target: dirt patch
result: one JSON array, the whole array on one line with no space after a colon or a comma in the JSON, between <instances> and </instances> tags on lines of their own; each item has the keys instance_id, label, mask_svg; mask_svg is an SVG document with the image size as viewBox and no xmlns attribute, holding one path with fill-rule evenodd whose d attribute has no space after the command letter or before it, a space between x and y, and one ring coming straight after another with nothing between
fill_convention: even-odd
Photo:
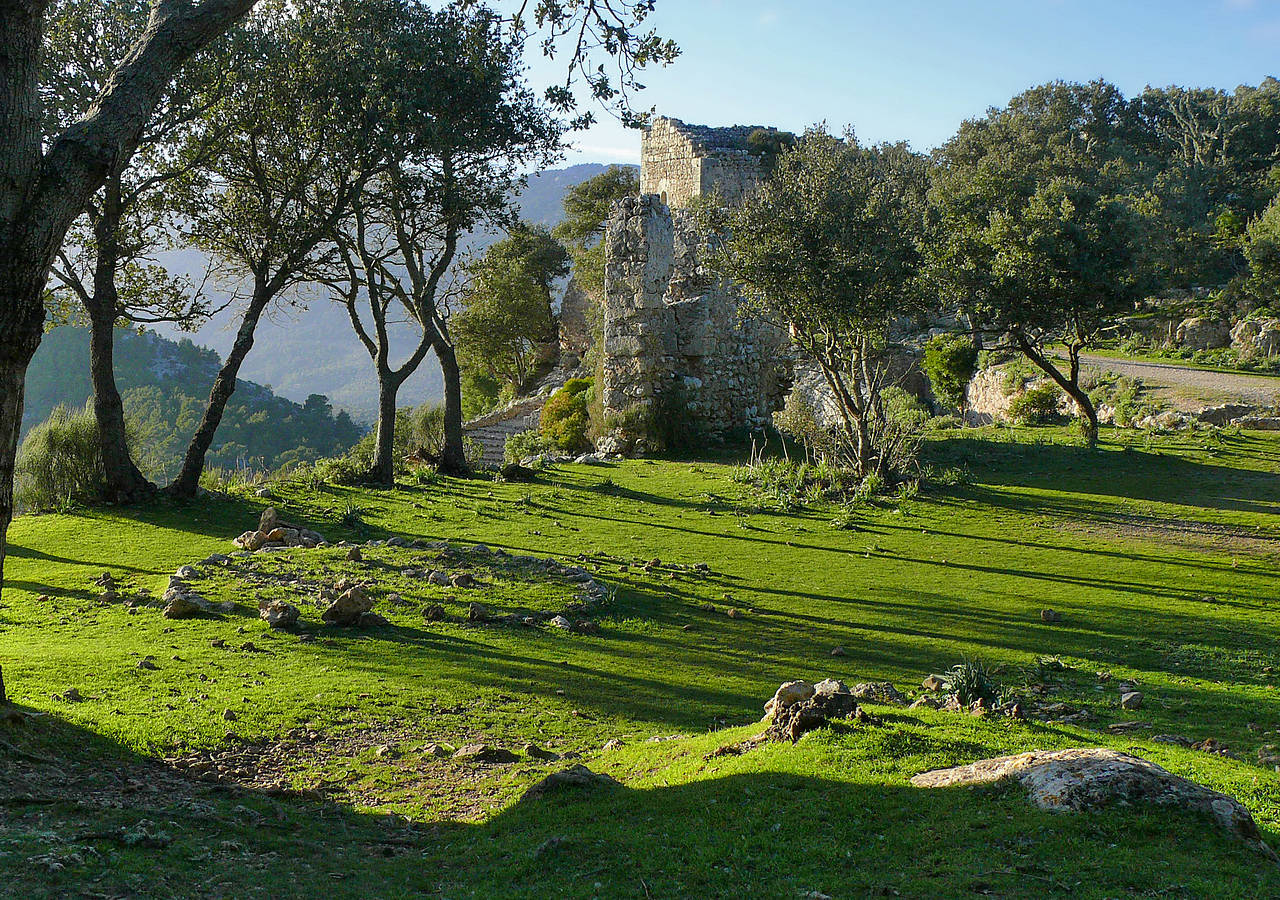
<instances>
[{"instance_id":1,"label":"dirt patch","mask_svg":"<svg viewBox=\"0 0 1280 900\"><path fill-rule=\"evenodd\" d=\"M1241 556L1249 558L1280 562L1280 538L1255 529L1195 521L1117 514L1102 520L1083 522L1066 520L1055 523L1055 528L1062 528L1074 533L1095 535L1107 539L1137 540L1166 547L1171 546L1197 553Z\"/></svg>"}]
</instances>

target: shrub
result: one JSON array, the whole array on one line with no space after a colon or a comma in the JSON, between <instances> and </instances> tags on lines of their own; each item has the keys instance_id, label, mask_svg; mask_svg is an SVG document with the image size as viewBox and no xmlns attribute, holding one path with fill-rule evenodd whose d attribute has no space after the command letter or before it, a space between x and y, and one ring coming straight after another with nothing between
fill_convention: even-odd
<instances>
[{"instance_id":1,"label":"shrub","mask_svg":"<svg viewBox=\"0 0 1280 900\"><path fill-rule=\"evenodd\" d=\"M954 665L944 678L943 690L954 697L962 707L967 707L980 700L987 706L994 704L1002 691L992 672L980 662L975 660Z\"/></svg>"},{"instance_id":2,"label":"shrub","mask_svg":"<svg viewBox=\"0 0 1280 900\"><path fill-rule=\"evenodd\" d=\"M538 430L530 430L510 435L507 439L504 446L504 460L509 463L519 463L528 458L554 453L557 449L554 443Z\"/></svg>"},{"instance_id":3,"label":"shrub","mask_svg":"<svg viewBox=\"0 0 1280 900\"><path fill-rule=\"evenodd\" d=\"M1013 421L1022 425L1043 425L1055 423L1059 417L1058 407L1059 389L1051 383L1046 382L1029 388L1010 403L1009 414Z\"/></svg>"},{"instance_id":4,"label":"shrub","mask_svg":"<svg viewBox=\"0 0 1280 900\"><path fill-rule=\"evenodd\" d=\"M941 334L930 339L924 347L923 368L935 396L943 408L961 408L964 402L966 387L977 371L978 349L971 339L963 335Z\"/></svg>"},{"instance_id":5,"label":"shrub","mask_svg":"<svg viewBox=\"0 0 1280 900\"><path fill-rule=\"evenodd\" d=\"M71 409L59 404L52 410L48 419L32 428L21 444L16 461L14 491L15 506L25 511L44 511L63 510L75 505L99 502L103 499L106 487L96 420L90 405L86 404L82 409Z\"/></svg>"},{"instance_id":6,"label":"shrub","mask_svg":"<svg viewBox=\"0 0 1280 900\"><path fill-rule=\"evenodd\" d=\"M592 445L588 437L590 422L587 393L592 387L592 379L580 378L570 380L550 397L542 411L540 431L556 448L571 452L589 451Z\"/></svg>"}]
</instances>

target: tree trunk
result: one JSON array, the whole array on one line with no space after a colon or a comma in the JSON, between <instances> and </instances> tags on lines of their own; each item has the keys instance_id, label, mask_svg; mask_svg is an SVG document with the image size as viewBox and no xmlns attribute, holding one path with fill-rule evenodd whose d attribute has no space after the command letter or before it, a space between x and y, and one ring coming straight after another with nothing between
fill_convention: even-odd
<instances>
[{"instance_id":1,"label":"tree trunk","mask_svg":"<svg viewBox=\"0 0 1280 900\"><path fill-rule=\"evenodd\" d=\"M466 475L471 472L466 459L463 438L463 425L460 371L454 348L444 340L436 340L434 348L442 370L444 387L444 439L439 469L443 474Z\"/></svg>"},{"instance_id":2,"label":"tree trunk","mask_svg":"<svg viewBox=\"0 0 1280 900\"><path fill-rule=\"evenodd\" d=\"M255 330L262 313L275 293L260 283L256 286L249 305L245 310L233 347L216 378L200 425L190 441L180 473L166 490L172 496L179 498L193 498L197 492L207 453L211 445L227 404L235 389L239 369L253 345Z\"/></svg>"},{"instance_id":3,"label":"tree trunk","mask_svg":"<svg viewBox=\"0 0 1280 900\"><path fill-rule=\"evenodd\" d=\"M1083 428L1086 439L1091 448L1096 446L1098 436L1099 426L1096 409L1088 395L1079 385L1079 347L1069 347L1070 375L1065 375L1043 354L1039 352L1033 344L1019 333L1015 337L1020 351L1051 378L1075 403L1085 418Z\"/></svg>"},{"instance_id":4,"label":"tree trunk","mask_svg":"<svg viewBox=\"0 0 1280 900\"><path fill-rule=\"evenodd\" d=\"M371 484L394 488L395 465L394 452L398 388L401 384L384 371L379 371L379 413L376 429L374 462L366 476Z\"/></svg>"}]
</instances>

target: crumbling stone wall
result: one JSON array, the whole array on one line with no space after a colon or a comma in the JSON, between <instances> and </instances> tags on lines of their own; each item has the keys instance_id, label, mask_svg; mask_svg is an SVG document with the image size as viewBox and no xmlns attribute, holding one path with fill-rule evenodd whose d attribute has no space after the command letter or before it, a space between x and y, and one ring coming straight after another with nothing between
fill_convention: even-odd
<instances>
[{"instance_id":1,"label":"crumbling stone wall","mask_svg":"<svg viewBox=\"0 0 1280 900\"><path fill-rule=\"evenodd\" d=\"M766 172L761 157L748 151L748 137L757 130L777 131L763 126L735 126L724 128L691 125L672 118L658 117L644 130L642 141L641 194L657 194L663 202L674 208L684 208L694 196L716 192L728 203L738 202L758 183Z\"/></svg>"},{"instance_id":2,"label":"crumbling stone wall","mask_svg":"<svg viewBox=\"0 0 1280 900\"><path fill-rule=\"evenodd\" d=\"M675 407L701 432L712 438L760 426L779 405L790 374L785 336L764 321L740 315L740 299L702 265L707 248L688 210L673 210L655 194L621 200L615 207L607 228L604 324L604 380L602 395L606 424L613 424L615 440L606 444L652 443L655 436L643 434L648 414Z\"/></svg>"}]
</instances>

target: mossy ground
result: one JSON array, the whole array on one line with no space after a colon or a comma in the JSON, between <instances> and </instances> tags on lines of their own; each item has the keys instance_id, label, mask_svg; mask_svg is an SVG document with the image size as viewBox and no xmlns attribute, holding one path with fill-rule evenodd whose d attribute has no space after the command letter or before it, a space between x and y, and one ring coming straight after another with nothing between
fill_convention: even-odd
<instances>
[{"instance_id":1,"label":"mossy ground","mask_svg":"<svg viewBox=\"0 0 1280 900\"><path fill-rule=\"evenodd\" d=\"M0 626L0 656L12 699L34 715L25 726L2 725L0 887L14 896L398 896L723 896L886 895L1263 896L1280 894L1280 871L1198 820L1157 811L1068 816L1033 811L1015 791L921 791L908 785L916 771L1037 747L1107 746L1130 750L1242 800L1280 844L1280 784L1255 758L1280 728L1277 562L1280 558L1280 436L1245 433L1155 437L1107 430L1097 451L1076 446L1063 431L962 432L929 447L934 462L968 471L965 482L857 514L853 530L832 527L832 509L778 510L732 480L729 461L640 461L600 467L561 467L531 486L441 479L388 492L278 484L281 512L334 538L449 540L581 563L617 592L595 617L600 634L465 623L463 593L400 576L401 551L376 547L357 568L332 549L253 558L274 577L262 583L214 575L200 589L242 605L223 617L170 622L153 609L98 604L102 571L159 595L175 568L229 549L267 501L235 496L175 506L24 518L15 523ZM744 737L778 682L792 678L894 681L902 690L966 657L996 665L1005 684L1093 710L1087 728L875 707L881 726L818 731L797 744L708 759L711 750ZM256 618L256 600L344 574L363 576L411 601L404 609L378 604L390 626L352 631L319 626L317 607L303 609L310 641L270 631ZM431 756L428 744L477 741L516 749L532 741L618 777L622 789L515 804L524 787L563 765L525 757L512 766L471 766ZM198 782L158 759L248 752L271 754L279 791ZM554 609L573 588L550 579L484 577L487 600L504 609ZM1164 733L1220 740L1239 757L1231 759L1150 740ZM1119 710L1114 683L1137 679L1147 702L1137 713ZM450 622L427 623L417 608L449 597ZM355 532L337 523L348 504L362 507L365 526ZM1046 680L1037 661L1050 655L1066 667ZM1142 721L1133 733L1109 734L1110 723ZM1040 621L1043 607L1063 615L1058 625ZM74 686L83 703L52 698Z\"/></svg>"}]
</instances>

